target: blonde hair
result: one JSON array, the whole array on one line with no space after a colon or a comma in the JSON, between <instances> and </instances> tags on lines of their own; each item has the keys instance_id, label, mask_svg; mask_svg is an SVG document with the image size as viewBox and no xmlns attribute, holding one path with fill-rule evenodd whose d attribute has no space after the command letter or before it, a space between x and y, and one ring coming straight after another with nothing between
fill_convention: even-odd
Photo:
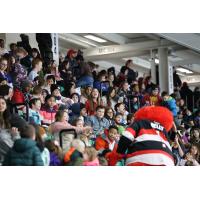
<instances>
[{"instance_id":1,"label":"blonde hair","mask_svg":"<svg viewBox=\"0 0 200 200\"><path fill-rule=\"evenodd\" d=\"M89 161L92 161L96 159L98 154L98 153L94 147L86 147L85 149L85 153L88 155Z\"/></svg>"},{"instance_id":2,"label":"blonde hair","mask_svg":"<svg viewBox=\"0 0 200 200\"><path fill-rule=\"evenodd\" d=\"M85 146L84 142L79 139L74 139L71 144L71 147L73 147L77 150L82 153L85 151Z\"/></svg>"}]
</instances>

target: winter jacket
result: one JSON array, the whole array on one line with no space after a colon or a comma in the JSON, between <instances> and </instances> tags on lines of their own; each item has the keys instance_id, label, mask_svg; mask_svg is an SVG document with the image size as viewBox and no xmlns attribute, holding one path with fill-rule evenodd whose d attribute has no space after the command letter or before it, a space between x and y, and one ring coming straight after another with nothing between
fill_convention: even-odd
<instances>
[{"instance_id":1,"label":"winter jacket","mask_svg":"<svg viewBox=\"0 0 200 200\"><path fill-rule=\"evenodd\" d=\"M108 130L106 130L105 133L98 137L97 138L95 144L95 148L97 151L102 150L100 151L105 150L107 150L108 149L112 151L116 151L117 147L117 144L115 140L111 141L108 137Z\"/></svg>"},{"instance_id":2,"label":"winter jacket","mask_svg":"<svg viewBox=\"0 0 200 200\"><path fill-rule=\"evenodd\" d=\"M43 118L42 123L45 124L50 124L54 122L55 121L55 117L57 110L54 108L50 108L46 106L47 107L42 108L40 112L40 114Z\"/></svg>"},{"instance_id":3,"label":"winter jacket","mask_svg":"<svg viewBox=\"0 0 200 200\"><path fill-rule=\"evenodd\" d=\"M172 112L174 117L178 116L177 115L177 109L176 102L174 98L170 97L167 101L163 102L166 107Z\"/></svg>"},{"instance_id":4,"label":"winter jacket","mask_svg":"<svg viewBox=\"0 0 200 200\"><path fill-rule=\"evenodd\" d=\"M39 125L41 125L41 120L42 122L43 118L40 114L40 113L36 111L29 108L29 121L32 123Z\"/></svg>"},{"instance_id":5,"label":"winter jacket","mask_svg":"<svg viewBox=\"0 0 200 200\"><path fill-rule=\"evenodd\" d=\"M21 139L16 140L12 149L7 154L3 163L4 166L43 166L44 164L41 157L41 153L34 140L25 138L21 138Z\"/></svg>"}]
</instances>

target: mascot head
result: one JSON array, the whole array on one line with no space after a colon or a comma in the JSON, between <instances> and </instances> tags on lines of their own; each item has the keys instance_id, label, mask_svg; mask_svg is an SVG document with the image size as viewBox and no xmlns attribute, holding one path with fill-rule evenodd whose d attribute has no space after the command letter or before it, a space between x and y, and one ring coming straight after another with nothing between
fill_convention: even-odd
<instances>
[{"instance_id":1,"label":"mascot head","mask_svg":"<svg viewBox=\"0 0 200 200\"><path fill-rule=\"evenodd\" d=\"M159 123L168 131L172 128L173 118L172 112L167 109L167 108L159 106L147 106L140 109L135 113L134 118L135 121L143 120L147 119L146 120L154 121Z\"/></svg>"}]
</instances>

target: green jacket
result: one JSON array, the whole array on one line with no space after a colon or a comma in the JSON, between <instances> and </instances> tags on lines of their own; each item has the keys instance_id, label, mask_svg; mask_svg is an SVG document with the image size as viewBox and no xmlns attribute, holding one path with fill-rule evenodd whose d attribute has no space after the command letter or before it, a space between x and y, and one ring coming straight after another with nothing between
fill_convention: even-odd
<instances>
[{"instance_id":1,"label":"green jacket","mask_svg":"<svg viewBox=\"0 0 200 200\"><path fill-rule=\"evenodd\" d=\"M34 140L23 138L16 140L13 147L8 153L5 157L5 159L3 163L4 166L43 166L44 164L41 157L41 153L39 149L36 145L36 143Z\"/></svg>"}]
</instances>

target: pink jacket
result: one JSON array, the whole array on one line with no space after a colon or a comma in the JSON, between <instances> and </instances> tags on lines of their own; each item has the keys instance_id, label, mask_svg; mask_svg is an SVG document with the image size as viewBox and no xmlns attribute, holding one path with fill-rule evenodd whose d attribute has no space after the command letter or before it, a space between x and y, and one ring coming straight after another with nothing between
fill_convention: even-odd
<instances>
[{"instance_id":1,"label":"pink jacket","mask_svg":"<svg viewBox=\"0 0 200 200\"><path fill-rule=\"evenodd\" d=\"M53 133L57 133L61 131L63 129L75 129L77 133L82 132L82 128L79 128L75 126L73 126L67 122L56 122L52 124L51 125L51 132Z\"/></svg>"},{"instance_id":2,"label":"pink jacket","mask_svg":"<svg viewBox=\"0 0 200 200\"><path fill-rule=\"evenodd\" d=\"M100 165L99 162L98 158L94 159L96 160L91 161L87 161L83 162L83 165L86 166L99 166Z\"/></svg>"},{"instance_id":3,"label":"pink jacket","mask_svg":"<svg viewBox=\"0 0 200 200\"><path fill-rule=\"evenodd\" d=\"M49 108L44 108L40 110L40 114L43 118L43 121L42 122L46 124L50 124L54 122L55 120L56 110L54 109L50 110Z\"/></svg>"}]
</instances>

